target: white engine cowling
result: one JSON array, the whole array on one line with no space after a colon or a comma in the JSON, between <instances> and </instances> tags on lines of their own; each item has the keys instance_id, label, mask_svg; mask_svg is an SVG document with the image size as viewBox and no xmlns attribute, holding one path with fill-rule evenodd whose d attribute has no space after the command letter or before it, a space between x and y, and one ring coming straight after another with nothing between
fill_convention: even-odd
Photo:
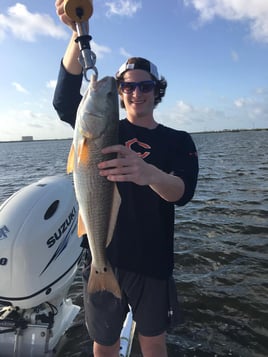
<instances>
[{"instance_id":1,"label":"white engine cowling","mask_svg":"<svg viewBox=\"0 0 268 357\"><path fill-rule=\"evenodd\" d=\"M54 176L45 178L18 191L3 203L0 208L0 303L5 303L17 306L21 309L27 309L41 304L45 302L59 299L66 294L75 275L82 251L80 245L81 241L77 237L77 217L78 209L71 180L65 176Z\"/></svg>"}]
</instances>

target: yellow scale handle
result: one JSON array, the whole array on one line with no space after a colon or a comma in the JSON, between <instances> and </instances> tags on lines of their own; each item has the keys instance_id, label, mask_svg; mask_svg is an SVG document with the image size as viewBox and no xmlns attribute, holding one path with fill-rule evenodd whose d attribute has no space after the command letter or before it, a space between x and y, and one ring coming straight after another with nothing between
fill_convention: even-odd
<instances>
[{"instance_id":1,"label":"yellow scale handle","mask_svg":"<svg viewBox=\"0 0 268 357\"><path fill-rule=\"evenodd\" d=\"M93 0L64 0L64 6L65 12L74 22L79 23L87 21L92 16L93 10Z\"/></svg>"}]
</instances>

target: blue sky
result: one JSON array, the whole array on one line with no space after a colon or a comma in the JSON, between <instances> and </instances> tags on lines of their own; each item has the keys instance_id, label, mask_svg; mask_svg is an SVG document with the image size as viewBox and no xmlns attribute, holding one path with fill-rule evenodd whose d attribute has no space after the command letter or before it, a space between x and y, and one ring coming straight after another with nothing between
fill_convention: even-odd
<instances>
[{"instance_id":1,"label":"blue sky","mask_svg":"<svg viewBox=\"0 0 268 357\"><path fill-rule=\"evenodd\" d=\"M155 117L157 121L166 125L191 132L208 130L268 128L268 0L172 0L164 1L142 0L94 0L94 13L90 20L90 32L93 38L92 47L97 56L97 65L100 77L107 75L113 75L128 56L141 56L149 59L157 65L159 72L169 81L165 98L155 111ZM1 92L0 119L1 126L0 141L19 140L25 135L33 135L35 139L47 139L73 137L71 127L59 120L52 106L52 100L60 62L70 36L70 30L60 22L55 12L54 0L23 0L19 1L1 0L0 19L0 63L1 73L0 88Z\"/></svg>"}]
</instances>

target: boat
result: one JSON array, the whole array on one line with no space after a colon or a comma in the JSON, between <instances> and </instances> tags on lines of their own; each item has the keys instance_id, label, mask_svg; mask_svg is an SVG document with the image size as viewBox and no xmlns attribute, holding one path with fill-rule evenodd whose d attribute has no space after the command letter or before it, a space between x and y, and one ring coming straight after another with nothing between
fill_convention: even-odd
<instances>
[{"instance_id":1,"label":"boat","mask_svg":"<svg viewBox=\"0 0 268 357\"><path fill-rule=\"evenodd\" d=\"M68 293L78 271L83 254L83 250L80 245L81 241L77 236L77 225L78 207L71 179L66 175L46 177L19 190L7 199L0 207L0 347L0 357L50 357L58 355L62 346L63 337L73 325L75 319L81 308L74 304ZM129 357L135 328L130 309L121 333L120 357Z\"/></svg>"}]
</instances>

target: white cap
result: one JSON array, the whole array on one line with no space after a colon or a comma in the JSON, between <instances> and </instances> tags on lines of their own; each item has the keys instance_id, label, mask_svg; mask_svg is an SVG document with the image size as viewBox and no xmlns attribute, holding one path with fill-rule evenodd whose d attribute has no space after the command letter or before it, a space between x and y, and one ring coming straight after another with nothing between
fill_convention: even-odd
<instances>
[{"instance_id":1,"label":"white cap","mask_svg":"<svg viewBox=\"0 0 268 357\"><path fill-rule=\"evenodd\" d=\"M143 58L139 57L135 57L128 59L126 62L121 65L117 73L116 74L116 78L120 77L124 72L128 70L139 69L144 70L148 72L154 77L158 80L159 80L158 69L157 71L157 66L151 62Z\"/></svg>"}]
</instances>

